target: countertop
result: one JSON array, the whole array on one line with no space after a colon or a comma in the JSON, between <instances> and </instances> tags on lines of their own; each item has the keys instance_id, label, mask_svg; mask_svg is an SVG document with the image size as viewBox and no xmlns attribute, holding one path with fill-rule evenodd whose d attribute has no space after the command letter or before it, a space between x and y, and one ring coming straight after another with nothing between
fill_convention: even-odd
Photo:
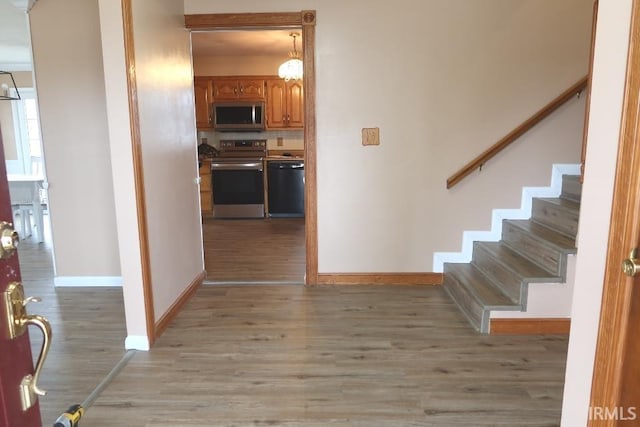
<instances>
[{"instance_id":1,"label":"countertop","mask_svg":"<svg viewBox=\"0 0 640 427\"><path fill-rule=\"evenodd\" d=\"M276 161L274 160L284 161L288 160L295 161L304 161L304 157L302 156L294 156L274 155L269 155L264 159L267 161Z\"/></svg>"}]
</instances>

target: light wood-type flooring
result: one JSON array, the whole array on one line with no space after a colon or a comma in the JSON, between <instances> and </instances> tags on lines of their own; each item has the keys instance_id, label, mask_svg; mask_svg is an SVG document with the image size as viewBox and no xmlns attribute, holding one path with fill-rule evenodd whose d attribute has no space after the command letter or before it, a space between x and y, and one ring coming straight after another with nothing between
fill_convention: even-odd
<instances>
[{"instance_id":1,"label":"light wood-type flooring","mask_svg":"<svg viewBox=\"0 0 640 427\"><path fill-rule=\"evenodd\" d=\"M53 336L51 349L40 378L40 386L49 393L39 399L44 426L51 426L59 415L71 405L82 402L111 370L124 354L124 340L126 336L122 291L118 288L53 288L53 268L49 228L45 227L46 242L38 244L33 237L22 239L19 248L19 257L23 283L26 295L42 297L42 302L28 304L28 313L44 315L52 324ZM29 327L34 363L38 356L42 341L42 335L38 328Z\"/></svg>"},{"instance_id":2,"label":"light wood-type flooring","mask_svg":"<svg viewBox=\"0 0 640 427\"><path fill-rule=\"evenodd\" d=\"M237 219L218 219L208 218L203 221L203 241L205 256L205 269L207 273L207 282L272 282L304 283L305 265L305 227L303 218Z\"/></svg>"},{"instance_id":3,"label":"light wood-type flooring","mask_svg":"<svg viewBox=\"0 0 640 427\"><path fill-rule=\"evenodd\" d=\"M259 285L255 286L203 286L149 353L138 353L85 415L86 426L101 426L208 427L284 426L288 427L519 426L553 426L559 424L567 342L564 336L485 336L475 333L439 287L387 287L383 286L317 287Z\"/></svg>"},{"instance_id":4,"label":"light wood-type flooring","mask_svg":"<svg viewBox=\"0 0 640 427\"><path fill-rule=\"evenodd\" d=\"M486 336L475 333L439 286L391 287L382 286L318 287L264 285L252 286L205 285L199 289L150 352L138 352L83 417L80 426L231 427L265 426L308 427L524 426L531 427L554 426L559 424L567 342L566 336ZM49 425L70 404L82 402L122 356L125 331L121 292L116 289L53 289L48 245L31 244L27 239L21 246L21 265L28 295L40 294L46 302L30 305L30 312L46 314L54 326L54 346L42 377L42 386L50 392L41 401L44 426Z\"/></svg>"}]
</instances>

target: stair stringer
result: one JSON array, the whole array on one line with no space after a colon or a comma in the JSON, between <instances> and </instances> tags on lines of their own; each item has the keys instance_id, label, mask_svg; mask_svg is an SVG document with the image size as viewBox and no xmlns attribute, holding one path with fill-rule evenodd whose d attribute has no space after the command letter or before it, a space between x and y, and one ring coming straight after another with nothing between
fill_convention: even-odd
<instances>
[{"instance_id":1,"label":"stair stringer","mask_svg":"<svg viewBox=\"0 0 640 427\"><path fill-rule=\"evenodd\" d=\"M580 175L580 164L553 164L551 180L549 187L524 187L522 191L521 204L520 209L492 209L491 229L487 231L463 231L462 248L460 252L435 252L433 256L433 271L439 273L444 272L444 263L471 263L474 241L493 242L500 241L502 236L502 222L506 219L519 219L526 220L531 218L533 198L556 198L560 196L562 189L562 175ZM529 283L529 289L535 284Z\"/></svg>"}]
</instances>

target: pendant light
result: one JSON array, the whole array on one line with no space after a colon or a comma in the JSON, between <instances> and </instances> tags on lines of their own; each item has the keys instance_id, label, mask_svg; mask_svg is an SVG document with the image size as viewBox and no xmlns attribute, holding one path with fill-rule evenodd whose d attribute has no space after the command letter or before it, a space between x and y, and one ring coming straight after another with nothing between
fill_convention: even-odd
<instances>
[{"instance_id":1,"label":"pendant light","mask_svg":"<svg viewBox=\"0 0 640 427\"><path fill-rule=\"evenodd\" d=\"M278 74L281 79L282 77L285 81L294 80L298 80L302 79L303 73L303 64L300 53L296 49L296 37L300 37L300 33L291 33L290 35L293 39L293 51L289 52L289 59L281 65L280 65Z\"/></svg>"},{"instance_id":2,"label":"pendant light","mask_svg":"<svg viewBox=\"0 0 640 427\"><path fill-rule=\"evenodd\" d=\"M14 79L11 72L4 71L0 71L0 100L19 100L21 99Z\"/></svg>"}]
</instances>

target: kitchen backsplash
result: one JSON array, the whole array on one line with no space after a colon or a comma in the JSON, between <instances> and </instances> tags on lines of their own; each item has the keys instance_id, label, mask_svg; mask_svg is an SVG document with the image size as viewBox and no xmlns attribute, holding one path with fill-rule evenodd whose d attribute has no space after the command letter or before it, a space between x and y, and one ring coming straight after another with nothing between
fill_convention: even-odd
<instances>
[{"instance_id":1,"label":"kitchen backsplash","mask_svg":"<svg viewBox=\"0 0 640 427\"><path fill-rule=\"evenodd\" d=\"M227 132L205 131L198 131L198 143L203 143L203 138L207 138L207 143L217 148L219 147L219 140L225 140L260 139L267 139L267 149L271 149L284 150L288 149L295 150L304 150L304 137L303 130L295 131L290 130L282 131L271 130L260 132ZM282 138L282 145L278 147L278 138Z\"/></svg>"}]
</instances>

